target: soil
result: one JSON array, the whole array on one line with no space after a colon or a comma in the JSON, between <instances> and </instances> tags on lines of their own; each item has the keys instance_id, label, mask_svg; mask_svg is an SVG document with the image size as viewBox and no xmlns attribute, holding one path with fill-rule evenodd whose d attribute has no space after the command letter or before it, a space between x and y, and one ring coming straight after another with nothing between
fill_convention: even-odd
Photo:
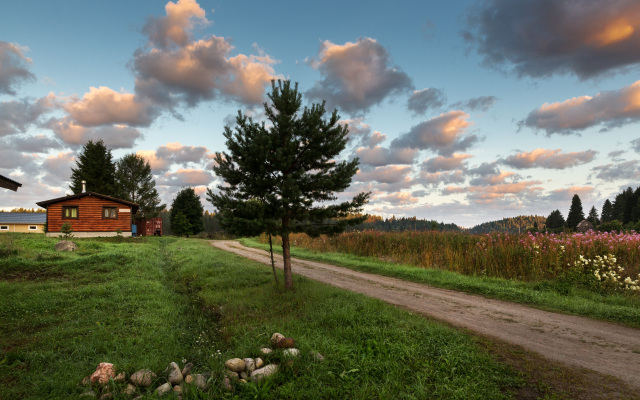
<instances>
[{"instance_id":1,"label":"soil","mask_svg":"<svg viewBox=\"0 0 640 400\"><path fill-rule=\"evenodd\" d=\"M470 332L525 351L535 353L540 360L549 360L549 367L561 365L571 366L575 371L585 371L582 375L594 373L593 378L598 380L610 377L618 379L634 393L640 386L640 330L615 324L582 317L551 312L533 308L522 305L405 281L399 279L354 271L346 268L311 261L292 258L292 269L295 274L347 290L360 293L441 321ZM246 247L235 241L211 241L215 247L270 265L269 252ZM282 269L282 257L277 257L276 266Z\"/></svg>"}]
</instances>

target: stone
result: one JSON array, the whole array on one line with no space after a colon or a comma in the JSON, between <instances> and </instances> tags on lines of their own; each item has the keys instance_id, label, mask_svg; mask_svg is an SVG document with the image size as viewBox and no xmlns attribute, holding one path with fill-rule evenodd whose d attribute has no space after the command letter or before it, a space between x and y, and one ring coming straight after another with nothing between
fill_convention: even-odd
<instances>
[{"instance_id":1,"label":"stone","mask_svg":"<svg viewBox=\"0 0 640 400\"><path fill-rule=\"evenodd\" d=\"M264 355L270 354L273 350L269 348L262 348L261 347L260 352Z\"/></svg>"},{"instance_id":2,"label":"stone","mask_svg":"<svg viewBox=\"0 0 640 400\"><path fill-rule=\"evenodd\" d=\"M236 372L229 370L225 370L225 376L230 379L232 380L236 380L239 379L239 374Z\"/></svg>"},{"instance_id":3,"label":"stone","mask_svg":"<svg viewBox=\"0 0 640 400\"><path fill-rule=\"evenodd\" d=\"M191 375L187 375L184 380L185 383L190 384L193 382L193 376Z\"/></svg>"},{"instance_id":4,"label":"stone","mask_svg":"<svg viewBox=\"0 0 640 400\"><path fill-rule=\"evenodd\" d=\"M249 374L248 376L247 372L244 371L239 374L239 376L240 380L244 380L248 379Z\"/></svg>"},{"instance_id":5,"label":"stone","mask_svg":"<svg viewBox=\"0 0 640 400\"><path fill-rule=\"evenodd\" d=\"M83 393L78 397L83 398L95 398L96 396L96 394L92 391L88 391Z\"/></svg>"},{"instance_id":6,"label":"stone","mask_svg":"<svg viewBox=\"0 0 640 400\"><path fill-rule=\"evenodd\" d=\"M234 359L230 359L225 362L225 367L230 370L236 372L240 372L244 370L245 368L245 363L242 359L238 358L232 358Z\"/></svg>"},{"instance_id":7,"label":"stone","mask_svg":"<svg viewBox=\"0 0 640 400\"><path fill-rule=\"evenodd\" d=\"M295 340L292 338L287 337L282 339L277 343L276 348L282 349L286 349L295 347Z\"/></svg>"},{"instance_id":8,"label":"stone","mask_svg":"<svg viewBox=\"0 0 640 400\"><path fill-rule=\"evenodd\" d=\"M90 385L91 383L91 381L90 376L87 376L82 379L81 384L84 386Z\"/></svg>"},{"instance_id":9,"label":"stone","mask_svg":"<svg viewBox=\"0 0 640 400\"><path fill-rule=\"evenodd\" d=\"M136 393L137 389L136 386L130 383L129 382L123 392L123 393L128 396L132 396Z\"/></svg>"},{"instance_id":10,"label":"stone","mask_svg":"<svg viewBox=\"0 0 640 400\"><path fill-rule=\"evenodd\" d=\"M75 243L70 241L68 241L64 240L59 242L53 248L57 251L74 251L77 247Z\"/></svg>"},{"instance_id":11,"label":"stone","mask_svg":"<svg viewBox=\"0 0 640 400\"><path fill-rule=\"evenodd\" d=\"M171 383L168 382L160 386L156 389L155 394L158 396L162 396L167 393L168 393L172 390L172 386Z\"/></svg>"},{"instance_id":12,"label":"stone","mask_svg":"<svg viewBox=\"0 0 640 400\"><path fill-rule=\"evenodd\" d=\"M270 364L262 368L258 369L257 369L251 374L250 379L255 382L259 381L278 372L279 368L277 364Z\"/></svg>"},{"instance_id":13,"label":"stone","mask_svg":"<svg viewBox=\"0 0 640 400\"><path fill-rule=\"evenodd\" d=\"M111 399L113 398L113 394L110 392L106 393L105 393L101 396L100 396L99 400L106 400Z\"/></svg>"},{"instance_id":14,"label":"stone","mask_svg":"<svg viewBox=\"0 0 640 400\"><path fill-rule=\"evenodd\" d=\"M172 390L176 393L182 393L183 389L181 385L177 385L172 388Z\"/></svg>"},{"instance_id":15,"label":"stone","mask_svg":"<svg viewBox=\"0 0 640 400\"><path fill-rule=\"evenodd\" d=\"M208 389L209 385L208 381L209 377L207 374L194 374L196 375L191 375L193 378L193 384L198 388L203 391L205 391ZM227 379L229 378L224 378Z\"/></svg>"},{"instance_id":16,"label":"stone","mask_svg":"<svg viewBox=\"0 0 640 400\"><path fill-rule=\"evenodd\" d=\"M240 379L239 382L243 383L247 383L248 381L244 379Z\"/></svg>"},{"instance_id":17,"label":"stone","mask_svg":"<svg viewBox=\"0 0 640 400\"><path fill-rule=\"evenodd\" d=\"M243 360L245 363L245 371L249 374L251 374L256 368L254 360L251 358L244 358Z\"/></svg>"},{"instance_id":18,"label":"stone","mask_svg":"<svg viewBox=\"0 0 640 400\"><path fill-rule=\"evenodd\" d=\"M125 372L120 372L122 373L117 374L115 378L114 377L114 382L121 383L125 382L126 380L126 376Z\"/></svg>"},{"instance_id":19,"label":"stone","mask_svg":"<svg viewBox=\"0 0 640 400\"><path fill-rule=\"evenodd\" d=\"M183 376L180 369L177 364L178 363L172 362L171 361L169 368L168 379L167 377L168 382L172 384L173 385L177 385L183 382Z\"/></svg>"},{"instance_id":20,"label":"stone","mask_svg":"<svg viewBox=\"0 0 640 400\"><path fill-rule=\"evenodd\" d=\"M291 358L299 356L300 351L298 349L294 348L287 348L289 349L285 349L284 352L283 351L285 357L289 357Z\"/></svg>"},{"instance_id":21,"label":"stone","mask_svg":"<svg viewBox=\"0 0 640 400\"><path fill-rule=\"evenodd\" d=\"M264 365L264 360L261 359L263 358L255 358L254 360L255 368L258 369L263 367Z\"/></svg>"},{"instance_id":22,"label":"stone","mask_svg":"<svg viewBox=\"0 0 640 400\"><path fill-rule=\"evenodd\" d=\"M114 367L112 363L100 363L95 372L91 375L90 380L92 384L96 384L105 385L108 383L109 379L113 379L115 376L115 371Z\"/></svg>"},{"instance_id":23,"label":"stone","mask_svg":"<svg viewBox=\"0 0 640 400\"><path fill-rule=\"evenodd\" d=\"M142 387L147 387L151 385L153 381L157 378L156 374L150 370L144 369L137 371L131 375L129 381L135 385Z\"/></svg>"},{"instance_id":24,"label":"stone","mask_svg":"<svg viewBox=\"0 0 640 400\"><path fill-rule=\"evenodd\" d=\"M325 359L323 355L317 352L313 351L310 352L310 353L313 358L317 361L323 363Z\"/></svg>"},{"instance_id":25,"label":"stone","mask_svg":"<svg viewBox=\"0 0 640 400\"><path fill-rule=\"evenodd\" d=\"M273 334L271 338L271 343L272 347L276 347L276 346L280 340L285 338L284 335L281 334L276 332L276 333Z\"/></svg>"},{"instance_id":26,"label":"stone","mask_svg":"<svg viewBox=\"0 0 640 400\"><path fill-rule=\"evenodd\" d=\"M233 391L233 387L229 378L228 377L224 377L223 382L223 388L229 391Z\"/></svg>"},{"instance_id":27,"label":"stone","mask_svg":"<svg viewBox=\"0 0 640 400\"><path fill-rule=\"evenodd\" d=\"M189 362L184 367L181 372L183 376L186 376L190 374L193 369L194 365L193 363Z\"/></svg>"}]
</instances>

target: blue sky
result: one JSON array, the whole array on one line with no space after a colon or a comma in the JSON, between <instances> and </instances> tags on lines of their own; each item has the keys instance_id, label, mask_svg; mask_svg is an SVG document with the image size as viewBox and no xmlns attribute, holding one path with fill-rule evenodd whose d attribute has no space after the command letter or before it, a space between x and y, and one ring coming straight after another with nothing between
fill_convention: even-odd
<instances>
[{"instance_id":1,"label":"blue sky","mask_svg":"<svg viewBox=\"0 0 640 400\"><path fill-rule=\"evenodd\" d=\"M135 151L150 161L162 199L169 205L177 192L188 185L194 187L208 210L214 210L204 199L204 192L222 183L211 171L212 154L225 150L223 130L239 110L259 118L270 79L285 78L298 82L306 102L326 100L330 109L336 108L352 134L343 158L360 157L361 165L352 185L339 199L346 199L361 191L373 191L365 211L384 216L409 216L453 222L468 227L481 222L525 214L547 215L556 208L566 216L573 194L579 194L587 211L627 186L638 186L640 142L640 4L631 0L592 1L550 0L367 3L363 2L227 2L182 0L174 2L137 2L34 1L5 3L0 18L0 173L24 184L16 193L0 189L0 208L35 207L35 202L68 194L68 180L78 152L88 140L103 139L116 158Z\"/></svg>"}]
</instances>

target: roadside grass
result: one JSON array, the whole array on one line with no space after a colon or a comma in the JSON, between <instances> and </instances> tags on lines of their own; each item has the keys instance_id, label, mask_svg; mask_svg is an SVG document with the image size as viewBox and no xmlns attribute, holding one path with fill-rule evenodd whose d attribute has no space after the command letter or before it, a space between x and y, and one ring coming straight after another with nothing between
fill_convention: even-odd
<instances>
[{"instance_id":1,"label":"roadside grass","mask_svg":"<svg viewBox=\"0 0 640 400\"><path fill-rule=\"evenodd\" d=\"M295 276L295 292L284 292L273 283L271 268L213 248L207 241L175 238L109 239L74 239L79 248L74 253L57 253L52 250L57 239L33 235L1 235L0 240L0 394L0 398L51 399L75 398L86 390L79 381L94 371L99 362L111 362L128 373L146 367L161 375L169 362L194 361L196 371L213 371L210 393L186 392L184 398L230 398L287 399L328 398L372 399L377 398L417 399L422 398L497 399L515 397L525 383L516 373L492 359L469 335L358 294L350 293ZM282 363L282 372L260 383L236 384L234 394L221 389L224 360L233 357L258 357L275 331L294 338L302 356L290 366ZM269 362L284 362L280 351L264 357ZM309 352L313 350L324 354L325 362L316 361Z\"/></svg>"},{"instance_id":2,"label":"roadside grass","mask_svg":"<svg viewBox=\"0 0 640 400\"><path fill-rule=\"evenodd\" d=\"M600 319L640 328L640 296L619 293L605 294L597 293L557 280L549 280L538 282L528 282L498 278L465 275L450 271L426 268L383 261L377 258L357 256L343 253L317 252L298 247L291 247L291 255L299 258L329 263L360 271L398 278L417 283L423 283L438 287L478 294L487 297L531 305L545 310L558 311ZM261 243L257 238L244 238L239 241L248 246L268 250L268 244ZM274 246L274 252L282 253L281 248Z\"/></svg>"}]
</instances>

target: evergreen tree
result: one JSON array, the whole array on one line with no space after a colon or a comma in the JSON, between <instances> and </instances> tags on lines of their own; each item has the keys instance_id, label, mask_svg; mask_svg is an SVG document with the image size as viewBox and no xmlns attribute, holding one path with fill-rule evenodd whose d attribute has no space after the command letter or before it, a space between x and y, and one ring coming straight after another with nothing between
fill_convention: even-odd
<instances>
[{"instance_id":1,"label":"evergreen tree","mask_svg":"<svg viewBox=\"0 0 640 400\"><path fill-rule=\"evenodd\" d=\"M587 218L594 226L594 227L600 224L600 222L597 210L596 210L595 206L592 206L588 215Z\"/></svg>"},{"instance_id":2,"label":"evergreen tree","mask_svg":"<svg viewBox=\"0 0 640 400\"><path fill-rule=\"evenodd\" d=\"M77 168L72 168L71 183L70 188L74 194L78 194L82 192L82 181L86 180L86 189L89 191L115 197L117 196L115 184L115 165L112 159L112 155L111 150L106 147L101 139L95 142L91 140L84 145L81 152L78 156L76 163Z\"/></svg>"},{"instance_id":3,"label":"evergreen tree","mask_svg":"<svg viewBox=\"0 0 640 400\"><path fill-rule=\"evenodd\" d=\"M546 220L546 229L552 231L556 231L560 230L564 227L565 223L564 218L559 210L553 210L549 215Z\"/></svg>"},{"instance_id":4,"label":"evergreen tree","mask_svg":"<svg viewBox=\"0 0 640 400\"><path fill-rule=\"evenodd\" d=\"M171 208L171 232L178 235L194 235L204 230L203 223L203 207L200 201L200 197L196 195L194 189L189 187L182 190L178 193L173 201ZM187 226L180 221L180 225L175 225L179 214L182 214L185 218L189 226Z\"/></svg>"},{"instance_id":5,"label":"evergreen tree","mask_svg":"<svg viewBox=\"0 0 640 400\"><path fill-rule=\"evenodd\" d=\"M583 210L580 198L576 193L572 199L571 205L568 216L566 222L566 226L571 229L575 230L578 224L585 219Z\"/></svg>"},{"instance_id":6,"label":"evergreen tree","mask_svg":"<svg viewBox=\"0 0 640 400\"><path fill-rule=\"evenodd\" d=\"M262 230L282 236L285 288L293 288L289 234L295 232L304 232L311 235L342 232L347 226L364 221L365 217L347 218L361 208L369 199L370 193L359 193L352 201L327 205L322 204L337 199L334 193L344 191L350 184L353 176L358 170L358 160L337 162L336 158L347 144L348 127L338 124L339 117L336 109L326 121L324 103L314 105L301 111L301 98L297 84L292 88L289 81L272 81L272 91L268 96L272 103L264 106L269 125L256 123L250 118L238 111L235 131L225 126L226 143L229 153L216 153L214 172L224 179L228 186L219 186L219 195L208 190L208 199L217 209L223 229Z\"/></svg>"},{"instance_id":7,"label":"evergreen tree","mask_svg":"<svg viewBox=\"0 0 640 400\"><path fill-rule=\"evenodd\" d=\"M117 197L139 204L139 210L134 217L147 219L156 217L165 206L160 204L160 198L155 186L155 184L149 163L141 156L131 153L120 159L116 164L116 169L115 178L117 190Z\"/></svg>"},{"instance_id":8,"label":"evergreen tree","mask_svg":"<svg viewBox=\"0 0 640 400\"><path fill-rule=\"evenodd\" d=\"M180 236L186 236L188 237L191 232L191 225L187 219L183 212L178 212L175 216L175 218L172 224L174 234Z\"/></svg>"},{"instance_id":9,"label":"evergreen tree","mask_svg":"<svg viewBox=\"0 0 640 400\"><path fill-rule=\"evenodd\" d=\"M601 215L601 219L602 223L610 222L614 219L613 214L613 207L611 202L607 199L604 203L602 208Z\"/></svg>"}]
</instances>

